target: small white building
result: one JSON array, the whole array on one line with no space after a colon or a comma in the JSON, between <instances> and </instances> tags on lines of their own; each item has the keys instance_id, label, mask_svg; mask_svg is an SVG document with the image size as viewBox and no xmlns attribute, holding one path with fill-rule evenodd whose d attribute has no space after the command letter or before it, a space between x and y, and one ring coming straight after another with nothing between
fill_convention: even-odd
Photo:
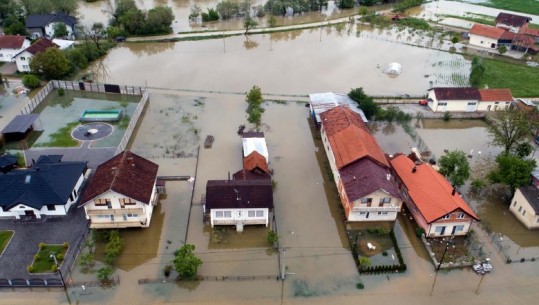
<instances>
[{"instance_id":1,"label":"small white building","mask_svg":"<svg viewBox=\"0 0 539 305\"><path fill-rule=\"evenodd\" d=\"M0 62L10 62L14 60L15 55L19 53L31 45L31 40L24 36L16 35L0 35Z\"/></svg>"},{"instance_id":2,"label":"small white building","mask_svg":"<svg viewBox=\"0 0 539 305\"><path fill-rule=\"evenodd\" d=\"M263 132L244 132L242 136L242 141L243 157L245 158L251 154L254 151L258 152L261 155L265 157L267 163L269 163L269 155L268 150Z\"/></svg>"},{"instance_id":3,"label":"small white building","mask_svg":"<svg viewBox=\"0 0 539 305\"><path fill-rule=\"evenodd\" d=\"M527 185L529 186L524 186L517 189L511 202L510 206L510 210L520 222L524 224L528 229L539 229L539 189L534 185Z\"/></svg>"},{"instance_id":4,"label":"small white building","mask_svg":"<svg viewBox=\"0 0 539 305\"><path fill-rule=\"evenodd\" d=\"M428 93L428 107L434 112L444 112L448 111L465 112L472 112L477 110L478 105L480 98L479 90L476 88L431 88Z\"/></svg>"},{"instance_id":5,"label":"small white building","mask_svg":"<svg viewBox=\"0 0 539 305\"><path fill-rule=\"evenodd\" d=\"M41 37L54 38L55 36L54 29L56 24L65 24L68 34L67 36L61 38L74 39L75 37L76 29L76 25L77 21L75 17L62 13L54 13L52 14L45 14L31 15L27 16L26 20L25 25L31 37L35 39Z\"/></svg>"},{"instance_id":6,"label":"small white building","mask_svg":"<svg viewBox=\"0 0 539 305\"><path fill-rule=\"evenodd\" d=\"M470 37L469 44L472 45L481 47L485 48L494 49L498 48L499 39L500 40L504 34L505 30L495 27L484 25L479 24L475 24L470 30Z\"/></svg>"},{"instance_id":7,"label":"small white building","mask_svg":"<svg viewBox=\"0 0 539 305\"><path fill-rule=\"evenodd\" d=\"M477 111L492 111L507 110L510 106L514 99L512 93L510 89L479 89L480 96L480 100L478 104Z\"/></svg>"},{"instance_id":8,"label":"small white building","mask_svg":"<svg viewBox=\"0 0 539 305\"><path fill-rule=\"evenodd\" d=\"M270 224L271 214L273 211L273 192L271 179L254 179L252 180L208 180L206 187L206 193L202 199L203 211L209 220L212 227L219 225L230 225L235 226L238 232L242 232L245 225L265 225L266 227Z\"/></svg>"},{"instance_id":9,"label":"small white building","mask_svg":"<svg viewBox=\"0 0 539 305\"><path fill-rule=\"evenodd\" d=\"M68 212L71 206L79 199L80 189L85 179L87 171L86 162L61 162L62 155L47 155L41 157L33 164L31 168L19 169L14 169L4 174L0 174L0 218L12 218L19 219L23 217L40 218L43 216L65 216Z\"/></svg>"},{"instance_id":10,"label":"small white building","mask_svg":"<svg viewBox=\"0 0 539 305\"><path fill-rule=\"evenodd\" d=\"M18 72L31 72L30 66L30 62L33 56L41 52L43 52L47 49L51 47L59 47L50 40L46 38L42 38L31 45L27 48L15 55L14 57L17 67Z\"/></svg>"},{"instance_id":11,"label":"small white building","mask_svg":"<svg viewBox=\"0 0 539 305\"><path fill-rule=\"evenodd\" d=\"M124 151L100 165L91 179L85 191L81 202L86 214L86 218L90 220L90 228L102 229L136 227L149 227L153 210L158 201L158 195L156 185L158 165L129 151Z\"/></svg>"}]
</instances>

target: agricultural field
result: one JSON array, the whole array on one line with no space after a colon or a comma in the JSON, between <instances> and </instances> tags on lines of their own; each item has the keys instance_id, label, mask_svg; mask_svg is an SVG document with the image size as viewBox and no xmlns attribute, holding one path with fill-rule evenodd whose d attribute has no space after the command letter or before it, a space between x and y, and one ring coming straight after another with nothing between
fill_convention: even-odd
<instances>
[{"instance_id":1,"label":"agricultural field","mask_svg":"<svg viewBox=\"0 0 539 305\"><path fill-rule=\"evenodd\" d=\"M511 63L489 59L484 59L483 62L485 69L485 74L481 85L491 88L507 88L511 89L514 97L535 97L539 96L539 87L534 84L539 84L539 70L537 67L533 67Z\"/></svg>"}]
</instances>

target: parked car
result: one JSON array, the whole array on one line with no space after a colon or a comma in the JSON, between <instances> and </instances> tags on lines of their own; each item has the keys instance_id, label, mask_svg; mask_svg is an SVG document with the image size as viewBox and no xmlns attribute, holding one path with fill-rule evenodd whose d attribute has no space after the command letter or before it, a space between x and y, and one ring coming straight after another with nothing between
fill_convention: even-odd
<instances>
[{"instance_id":1,"label":"parked car","mask_svg":"<svg viewBox=\"0 0 539 305\"><path fill-rule=\"evenodd\" d=\"M425 100L420 100L419 103L419 105L423 106L427 106L428 104L428 100L424 99Z\"/></svg>"},{"instance_id":2,"label":"parked car","mask_svg":"<svg viewBox=\"0 0 539 305\"><path fill-rule=\"evenodd\" d=\"M115 38L115 41L118 42L124 42L126 41L126 37L120 36L119 36Z\"/></svg>"}]
</instances>

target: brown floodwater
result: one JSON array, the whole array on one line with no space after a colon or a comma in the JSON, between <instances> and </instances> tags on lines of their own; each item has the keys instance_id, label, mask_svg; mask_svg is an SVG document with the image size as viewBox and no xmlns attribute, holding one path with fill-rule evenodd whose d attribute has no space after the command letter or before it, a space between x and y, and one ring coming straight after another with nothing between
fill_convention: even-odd
<instances>
[{"instance_id":1,"label":"brown floodwater","mask_svg":"<svg viewBox=\"0 0 539 305\"><path fill-rule=\"evenodd\" d=\"M371 95L423 95L430 86L449 86L463 83L467 78L470 62L461 55L425 48L420 48L393 41L400 39L407 40L428 39L416 32L401 32L397 29L376 29L369 27L360 27L358 38L356 25L351 24L341 28L328 28L260 35L230 37L223 39L169 43L134 43L122 45L112 50L102 61L94 63L88 70L96 72L95 78L101 82L146 85L153 88L160 88L224 92L245 92L253 85L259 85L264 93L306 95L310 93L327 91L346 92L355 87L361 86ZM389 77L383 71L392 62L402 63L402 73L396 78Z\"/></svg>"}]
</instances>

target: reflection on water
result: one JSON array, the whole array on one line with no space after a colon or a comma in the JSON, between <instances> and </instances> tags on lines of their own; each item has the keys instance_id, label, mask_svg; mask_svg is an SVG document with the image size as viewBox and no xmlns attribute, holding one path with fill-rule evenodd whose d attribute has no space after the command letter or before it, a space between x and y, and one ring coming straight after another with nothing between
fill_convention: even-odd
<instances>
[{"instance_id":1,"label":"reflection on water","mask_svg":"<svg viewBox=\"0 0 539 305\"><path fill-rule=\"evenodd\" d=\"M161 212L161 205L159 204L154 208L151 221L151 225L147 228L129 228L119 230L123 243L123 248L115 266L124 271L129 271L157 256L158 249L164 217L165 214ZM103 262L105 258L104 252L105 250L105 244L99 241L96 245L95 256L96 260Z\"/></svg>"}]
</instances>

